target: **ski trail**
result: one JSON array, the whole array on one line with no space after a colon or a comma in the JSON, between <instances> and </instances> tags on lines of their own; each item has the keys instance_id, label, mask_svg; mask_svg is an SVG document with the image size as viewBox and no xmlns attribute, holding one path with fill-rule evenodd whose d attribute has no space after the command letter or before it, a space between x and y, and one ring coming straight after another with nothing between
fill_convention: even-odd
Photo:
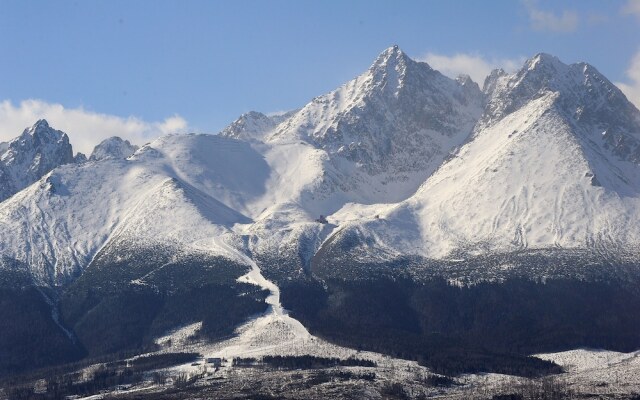
<instances>
[{"instance_id":1,"label":"ski trail","mask_svg":"<svg viewBox=\"0 0 640 400\"><path fill-rule=\"evenodd\" d=\"M213 238L213 244L233 258L238 259L251 267L250 271L236 280L238 281L253 284L270 291L265 301L269 307L262 315L246 323L237 329L238 336L227 341L213 354L224 358L243 356L274 350L283 346L298 346L314 339L301 322L289 316L280 301L280 290L277 285L264 277L260 269L253 259L231 245L225 242L222 237Z\"/></svg>"},{"instance_id":2,"label":"ski trail","mask_svg":"<svg viewBox=\"0 0 640 400\"><path fill-rule=\"evenodd\" d=\"M243 261L251 266L251 270L246 274L238 278L237 281L253 284L269 291L270 293L264 301L270 306L270 310L267 310L266 315L271 312L277 316L284 316L285 313L280 301L280 288L272 282L268 280L262 275L261 271L255 262L249 257L240 253Z\"/></svg>"}]
</instances>

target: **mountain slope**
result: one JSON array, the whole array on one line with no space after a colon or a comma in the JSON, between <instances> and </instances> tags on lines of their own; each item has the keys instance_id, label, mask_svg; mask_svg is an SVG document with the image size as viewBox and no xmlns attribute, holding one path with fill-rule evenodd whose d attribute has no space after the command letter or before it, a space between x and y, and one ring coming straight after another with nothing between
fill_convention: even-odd
<instances>
[{"instance_id":1,"label":"mountain slope","mask_svg":"<svg viewBox=\"0 0 640 400\"><path fill-rule=\"evenodd\" d=\"M60 167L0 205L0 252L6 257L28 265L37 283L44 285L64 284L85 269L100 249L135 216L135 220L129 226L140 226L133 236L139 236L137 240L160 241L179 236L183 244L189 244L190 233L205 235L212 232L203 229L211 225L216 233L230 228L216 228L251 221L228 206L243 209L244 199L251 199L253 193L260 192L258 183L263 177L254 167L264 167L264 161L248 146L240 142L207 135L183 135L164 137L142 149L131 159L106 159L98 163L71 164ZM235 168L235 177L242 178L241 169L246 171L245 181L237 181L229 174L221 174L222 168ZM141 220L146 214L150 218L146 224ZM178 198L167 199L173 192Z\"/></svg>"},{"instance_id":2,"label":"mountain slope","mask_svg":"<svg viewBox=\"0 0 640 400\"><path fill-rule=\"evenodd\" d=\"M373 221L350 228L372 238L380 248L392 249L399 254L416 254L437 258L463 253L471 254L504 253L525 249L546 248L588 249L613 256L635 250L640 239L640 169L636 155L640 138L640 112L627 101L623 94L593 68L585 64L566 65L549 55L538 55L526 63L522 70L510 76L498 76L486 109L474 130L472 139L449 161L443 164L412 197L389 212L385 221Z\"/></svg>"},{"instance_id":3,"label":"mountain slope","mask_svg":"<svg viewBox=\"0 0 640 400\"><path fill-rule=\"evenodd\" d=\"M276 253L289 260L296 260L294 269L299 273L332 229L313 222L321 215L331 215L350 203L365 204L391 203L405 200L468 137L484 106L484 96L476 84L467 79L451 80L425 64L413 61L395 45L381 53L366 72L332 92L314 99L300 110L283 115L280 122L255 112L244 115L223 131L221 135L241 138L248 137L265 157L273 172L267 184L264 207L259 215L255 213L256 222L247 233L257 238L252 248L256 253L271 257Z\"/></svg>"}]
</instances>

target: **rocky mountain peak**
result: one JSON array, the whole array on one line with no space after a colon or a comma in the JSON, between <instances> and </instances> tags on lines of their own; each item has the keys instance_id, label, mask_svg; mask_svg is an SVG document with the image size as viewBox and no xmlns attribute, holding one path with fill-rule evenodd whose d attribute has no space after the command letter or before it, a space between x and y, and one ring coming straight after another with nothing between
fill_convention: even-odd
<instances>
[{"instance_id":1,"label":"rocky mountain peak","mask_svg":"<svg viewBox=\"0 0 640 400\"><path fill-rule=\"evenodd\" d=\"M457 76L455 80L462 86L473 85L471 86L475 85L478 89L479 91L479 87L476 82L473 81L471 77L467 74L461 74Z\"/></svg>"},{"instance_id":2,"label":"rocky mountain peak","mask_svg":"<svg viewBox=\"0 0 640 400\"><path fill-rule=\"evenodd\" d=\"M427 63L414 61L396 45L382 52L375 60L367 72L368 72L371 83L365 87L369 93L380 92L386 95L400 96L407 86L416 85L421 85L420 81L429 75L439 74L430 67Z\"/></svg>"},{"instance_id":3,"label":"rocky mountain peak","mask_svg":"<svg viewBox=\"0 0 640 400\"><path fill-rule=\"evenodd\" d=\"M488 104L484 114L476 128L476 132L494 124L534 100L552 92L556 94L554 105L556 111L562 114L578 127L585 139L597 144L604 139L607 143L600 143L604 148L608 148L618 157L636 163L640 162L640 135L637 130L640 123L640 113L626 98L623 93L594 67L586 63L565 64L556 57L541 52L525 62L524 66L514 74L506 75L502 72L495 71L486 79L484 90L488 98ZM608 132L603 137L602 132Z\"/></svg>"},{"instance_id":4,"label":"rocky mountain peak","mask_svg":"<svg viewBox=\"0 0 640 400\"><path fill-rule=\"evenodd\" d=\"M32 140L35 146L40 146L48 143L69 142L68 136L64 132L51 128L46 119L40 119L35 124L30 127L25 129L20 137L14 140L23 142Z\"/></svg>"},{"instance_id":5,"label":"rocky mountain peak","mask_svg":"<svg viewBox=\"0 0 640 400\"><path fill-rule=\"evenodd\" d=\"M490 74L485 78L482 89L483 93L490 97L493 93L500 79L507 77L509 75L504 70L500 68L501 69L496 69L492 70Z\"/></svg>"},{"instance_id":6,"label":"rocky mountain peak","mask_svg":"<svg viewBox=\"0 0 640 400\"><path fill-rule=\"evenodd\" d=\"M37 131L43 131L51 129L46 119L41 119L37 121L36 122L29 130L30 131L35 133Z\"/></svg>"},{"instance_id":7,"label":"rocky mountain peak","mask_svg":"<svg viewBox=\"0 0 640 400\"><path fill-rule=\"evenodd\" d=\"M21 135L8 143L0 156L0 201L4 200L25 187L36 181L53 169L61 165L73 162L73 150L68 137L64 132L51 128L45 119L40 119L32 126L24 130Z\"/></svg>"},{"instance_id":8,"label":"rocky mountain peak","mask_svg":"<svg viewBox=\"0 0 640 400\"><path fill-rule=\"evenodd\" d=\"M538 53L526 61L523 69L531 71L535 70L542 71L547 71L552 73L556 73L561 71L568 67L557 57L546 53Z\"/></svg>"},{"instance_id":9,"label":"rocky mountain peak","mask_svg":"<svg viewBox=\"0 0 640 400\"><path fill-rule=\"evenodd\" d=\"M388 48L381 52L370 67L371 71L379 69L386 69L393 68L391 69L406 67L407 64L413 62L397 45Z\"/></svg>"},{"instance_id":10,"label":"rocky mountain peak","mask_svg":"<svg viewBox=\"0 0 640 400\"><path fill-rule=\"evenodd\" d=\"M472 81L457 82L432 69L428 64L412 60L396 45L380 53L366 72L330 93L317 97L289 119L277 126L268 140L290 139L295 138L304 140L325 151L333 158L345 159L355 164L359 170L369 175L388 174L393 175L391 179L408 181L408 174L426 173L454 147L465 139L481 113L484 101L482 93Z\"/></svg>"},{"instance_id":11,"label":"rocky mountain peak","mask_svg":"<svg viewBox=\"0 0 640 400\"><path fill-rule=\"evenodd\" d=\"M104 140L95 147L89 159L91 161L97 161L107 159L123 159L132 155L139 147L131 144L128 140L124 140L120 137L114 136Z\"/></svg>"},{"instance_id":12,"label":"rocky mountain peak","mask_svg":"<svg viewBox=\"0 0 640 400\"><path fill-rule=\"evenodd\" d=\"M78 152L74 157L74 162L80 164L78 163L83 163L88 161L88 160L85 154L81 152Z\"/></svg>"},{"instance_id":13,"label":"rocky mountain peak","mask_svg":"<svg viewBox=\"0 0 640 400\"><path fill-rule=\"evenodd\" d=\"M256 139L261 139L266 134L274 129L277 124L273 119L262 113L255 111L251 111L241 115L241 116L220 132L221 136L232 138L245 140Z\"/></svg>"}]
</instances>

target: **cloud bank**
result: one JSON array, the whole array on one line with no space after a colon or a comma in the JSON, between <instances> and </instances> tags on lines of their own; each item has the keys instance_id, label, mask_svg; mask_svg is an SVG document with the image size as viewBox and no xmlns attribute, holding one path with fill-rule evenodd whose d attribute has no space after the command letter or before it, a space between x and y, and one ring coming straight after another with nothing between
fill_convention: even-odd
<instances>
[{"instance_id":1,"label":"cloud bank","mask_svg":"<svg viewBox=\"0 0 640 400\"><path fill-rule=\"evenodd\" d=\"M52 127L67 133L75 150L89 155L97 143L111 136L118 136L138 145L144 144L154 138L167 133L182 133L187 131L188 127L187 121L177 114L160 121L150 122L134 117L125 118L86 110L82 108L65 108L62 104L50 103L39 100L27 100L15 105L10 100L0 101L0 142L8 141L20 135L25 128L31 126L39 119L46 119Z\"/></svg>"},{"instance_id":2,"label":"cloud bank","mask_svg":"<svg viewBox=\"0 0 640 400\"><path fill-rule=\"evenodd\" d=\"M489 59L480 55L476 54L458 53L451 56L434 53L428 53L419 60L425 61L433 68L450 77L454 78L461 74L469 75L472 79L482 87L485 77L494 69L501 68L508 72L513 71L520 67L524 62L524 57L513 59L503 58L505 59Z\"/></svg>"}]
</instances>

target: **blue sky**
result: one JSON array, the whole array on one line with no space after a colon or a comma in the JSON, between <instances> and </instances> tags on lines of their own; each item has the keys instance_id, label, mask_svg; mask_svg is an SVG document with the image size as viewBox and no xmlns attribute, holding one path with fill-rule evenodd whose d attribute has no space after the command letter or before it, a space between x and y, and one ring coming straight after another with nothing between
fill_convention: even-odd
<instances>
[{"instance_id":1,"label":"blue sky","mask_svg":"<svg viewBox=\"0 0 640 400\"><path fill-rule=\"evenodd\" d=\"M640 99L640 0L600 1L587 0L559 1L528 0L456 1L192 1L12 1L0 0L0 141L18 135L31 118L47 117L53 125L67 131L78 149L86 152L101 138L116 133L138 142L171 130L218 131L242 113L251 110L273 112L300 107L312 98L336 87L365 70L380 51L396 43L413 58L429 61L435 68L452 75L465 71L478 80L493 66L513 68L540 51L556 55L566 62L589 61L614 82L620 82L630 97Z\"/></svg>"}]
</instances>

